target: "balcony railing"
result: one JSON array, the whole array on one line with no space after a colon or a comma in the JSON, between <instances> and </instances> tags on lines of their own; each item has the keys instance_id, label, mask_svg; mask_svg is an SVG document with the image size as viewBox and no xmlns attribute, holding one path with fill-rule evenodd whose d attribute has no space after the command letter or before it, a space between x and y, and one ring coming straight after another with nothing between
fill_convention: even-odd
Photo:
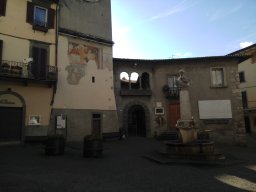
<instances>
[{"instance_id":1,"label":"balcony railing","mask_svg":"<svg viewBox=\"0 0 256 192\"><path fill-rule=\"evenodd\" d=\"M175 99L173 100L179 99L179 91L180 91L178 87L169 87L168 85L164 85L162 90L166 98L167 99L171 99L169 100Z\"/></svg>"},{"instance_id":2,"label":"balcony railing","mask_svg":"<svg viewBox=\"0 0 256 192\"><path fill-rule=\"evenodd\" d=\"M120 96L151 96L152 94L152 90L150 89L121 89L120 92Z\"/></svg>"},{"instance_id":3,"label":"balcony railing","mask_svg":"<svg viewBox=\"0 0 256 192\"><path fill-rule=\"evenodd\" d=\"M40 75L40 78L38 74L33 74L32 69L32 67L33 63L27 64L27 63L12 61L2 60L2 62L0 64L0 77L4 78L8 78L8 79L12 78L19 79L24 79L40 81L56 81L57 79L57 68L58 67L46 65L46 70L47 71L40 73L45 75Z\"/></svg>"}]
</instances>

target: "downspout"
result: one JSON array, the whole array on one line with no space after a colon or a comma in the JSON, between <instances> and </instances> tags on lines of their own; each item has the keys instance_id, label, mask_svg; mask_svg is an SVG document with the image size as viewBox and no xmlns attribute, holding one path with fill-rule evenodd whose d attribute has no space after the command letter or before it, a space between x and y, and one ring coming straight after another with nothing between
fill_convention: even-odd
<instances>
[{"instance_id":1,"label":"downspout","mask_svg":"<svg viewBox=\"0 0 256 192\"><path fill-rule=\"evenodd\" d=\"M57 79L53 86L53 92L51 102L51 106L53 105L56 92L57 88L58 76L58 70L57 66L58 67L57 65L58 61L58 39L59 25L58 27L59 23L58 21L59 19L58 15L59 13L59 4L60 3L56 2L56 10L55 25L56 28L55 33L55 66L57 69L56 73L57 73L56 76L57 74Z\"/></svg>"}]
</instances>

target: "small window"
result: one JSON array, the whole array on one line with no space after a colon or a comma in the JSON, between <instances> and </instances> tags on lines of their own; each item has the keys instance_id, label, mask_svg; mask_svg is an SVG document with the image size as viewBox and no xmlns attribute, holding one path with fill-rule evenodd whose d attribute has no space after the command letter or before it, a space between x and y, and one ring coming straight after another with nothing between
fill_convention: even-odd
<instances>
[{"instance_id":1,"label":"small window","mask_svg":"<svg viewBox=\"0 0 256 192\"><path fill-rule=\"evenodd\" d=\"M139 89L140 88L139 75L138 73L134 72L132 73L131 74L130 80L131 86L131 88L134 89Z\"/></svg>"},{"instance_id":2,"label":"small window","mask_svg":"<svg viewBox=\"0 0 256 192\"><path fill-rule=\"evenodd\" d=\"M177 87L176 83L177 77L178 76L169 76L168 79L168 85L170 89L176 89Z\"/></svg>"},{"instance_id":3,"label":"small window","mask_svg":"<svg viewBox=\"0 0 256 192\"><path fill-rule=\"evenodd\" d=\"M0 3L0 16L5 16L6 12L6 1L8 0L1 0Z\"/></svg>"},{"instance_id":4,"label":"small window","mask_svg":"<svg viewBox=\"0 0 256 192\"><path fill-rule=\"evenodd\" d=\"M42 7L36 6L34 8L34 24L39 26L46 27L47 25L47 9Z\"/></svg>"},{"instance_id":5,"label":"small window","mask_svg":"<svg viewBox=\"0 0 256 192\"><path fill-rule=\"evenodd\" d=\"M149 75L148 73L144 72L141 77L141 82L142 86L141 84L142 88L143 89L149 89L150 88Z\"/></svg>"},{"instance_id":6,"label":"small window","mask_svg":"<svg viewBox=\"0 0 256 192\"><path fill-rule=\"evenodd\" d=\"M120 74L121 88L122 89L129 89L129 76L127 72L123 72Z\"/></svg>"},{"instance_id":7,"label":"small window","mask_svg":"<svg viewBox=\"0 0 256 192\"><path fill-rule=\"evenodd\" d=\"M46 8L43 4L42 6L28 1L27 4L27 10L26 21L32 25L34 30L38 30L41 31L46 32L49 30L47 29L52 29L54 28L55 20L55 10L51 8L50 9L50 4L47 6L46 4Z\"/></svg>"},{"instance_id":8,"label":"small window","mask_svg":"<svg viewBox=\"0 0 256 192\"><path fill-rule=\"evenodd\" d=\"M240 72L239 73L239 77L240 83L246 82L245 81L245 76L244 71Z\"/></svg>"},{"instance_id":9,"label":"small window","mask_svg":"<svg viewBox=\"0 0 256 192\"><path fill-rule=\"evenodd\" d=\"M95 83L95 78L96 77L92 76L92 83Z\"/></svg>"},{"instance_id":10,"label":"small window","mask_svg":"<svg viewBox=\"0 0 256 192\"><path fill-rule=\"evenodd\" d=\"M242 97L242 104L244 109L247 109L248 107L247 93L246 91L242 91L241 93Z\"/></svg>"},{"instance_id":11,"label":"small window","mask_svg":"<svg viewBox=\"0 0 256 192\"><path fill-rule=\"evenodd\" d=\"M251 64L256 64L256 53L253 53L252 56L251 60Z\"/></svg>"},{"instance_id":12,"label":"small window","mask_svg":"<svg viewBox=\"0 0 256 192\"><path fill-rule=\"evenodd\" d=\"M211 68L211 81L213 82L211 82L213 87L224 87L225 85L225 77L224 68L220 67L221 68Z\"/></svg>"}]
</instances>

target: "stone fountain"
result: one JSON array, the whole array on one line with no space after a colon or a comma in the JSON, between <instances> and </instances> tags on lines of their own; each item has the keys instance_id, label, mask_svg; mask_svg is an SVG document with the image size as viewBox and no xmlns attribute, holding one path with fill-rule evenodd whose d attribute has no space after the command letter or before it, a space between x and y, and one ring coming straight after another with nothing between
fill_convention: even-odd
<instances>
[{"instance_id":1,"label":"stone fountain","mask_svg":"<svg viewBox=\"0 0 256 192\"><path fill-rule=\"evenodd\" d=\"M176 125L179 137L178 141L169 141L165 142L165 152L168 157L177 158L194 159L199 160L197 159L214 160L222 158L224 156L215 152L214 142L208 140L198 139L198 129L194 120L191 113L191 106L189 92L190 81L185 75L185 71L181 69L179 72L179 76L176 83L180 91L180 119L178 120Z\"/></svg>"}]
</instances>

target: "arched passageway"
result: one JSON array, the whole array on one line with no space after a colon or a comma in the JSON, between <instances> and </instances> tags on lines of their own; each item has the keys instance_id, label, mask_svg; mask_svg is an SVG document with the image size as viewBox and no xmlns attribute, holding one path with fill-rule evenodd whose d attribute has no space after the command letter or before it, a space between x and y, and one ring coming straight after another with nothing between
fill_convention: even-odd
<instances>
[{"instance_id":1,"label":"arched passageway","mask_svg":"<svg viewBox=\"0 0 256 192\"><path fill-rule=\"evenodd\" d=\"M131 136L137 136L146 137L146 122L145 111L143 107L139 105L132 105L128 110L128 135Z\"/></svg>"}]
</instances>

